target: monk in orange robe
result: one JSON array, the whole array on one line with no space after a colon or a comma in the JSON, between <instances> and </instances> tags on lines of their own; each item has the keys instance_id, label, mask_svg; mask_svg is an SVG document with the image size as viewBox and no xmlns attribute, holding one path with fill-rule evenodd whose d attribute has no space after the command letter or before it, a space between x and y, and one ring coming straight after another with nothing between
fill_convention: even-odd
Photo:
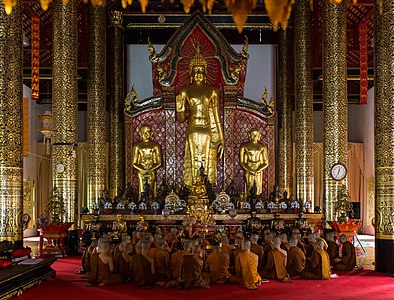
<instances>
[{"instance_id":1,"label":"monk in orange robe","mask_svg":"<svg viewBox=\"0 0 394 300\"><path fill-rule=\"evenodd\" d=\"M131 267L132 256L131 255L133 248L132 244L131 243L127 243L123 246L119 248L123 251L121 252L117 251L113 252L115 253L113 257L114 265L114 273L122 275L126 280L130 279Z\"/></svg>"},{"instance_id":2,"label":"monk in orange robe","mask_svg":"<svg viewBox=\"0 0 394 300\"><path fill-rule=\"evenodd\" d=\"M264 278L277 279L283 282L290 282L288 274L286 269L287 259L287 252L280 248L281 242L280 237L275 237L272 242L273 248L268 252L266 265L260 275Z\"/></svg>"},{"instance_id":3,"label":"monk in orange robe","mask_svg":"<svg viewBox=\"0 0 394 300\"><path fill-rule=\"evenodd\" d=\"M340 237L340 242L342 245L342 257L334 259L335 266L334 264L334 266L335 270L342 271L350 271L354 269L356 265L356 254L354 245L350 242L348 240L347 236L343 233Z\"/></svg>"},{"instance_id":4,"label":"monk in orange robe","mask_svg":"<svg viewBox=\"0 0 394 300\"><path fill-rule=\"evenodd\" d=\"M327 251L328 247L328 245L326 241L321 237L320 231L318 231L314 233L316 241L323 241L324 245L324 250Z\"/></svg>"},{"instance_id":5,"label":"monk in orange robe","mask_svg":"<svg viewBox=\"0 0 394 300\"><path fill-rule=\"evenodd\" d=\"M251 243L249 240L244 240L242 244L242 251L239 251L236 260L235 265L236 273L236 277L239 283L245 285L246 289L252 290L256 289L260 285L262 280L257 270L258 264L258 256L250 251Z\"/></svg>"},{"instance_id":6,"label":"monk in orange robe","mask_svg":"<svg viewBox=\"0 0 394 300\"><path fill-rule=\"evenodd\" d=\"M267 230L265 231L264 232L264 241L262 245L264 252L264 260L262 264L263 268L264 268L265 264L266 266L268 254L272 249L274 246L272 242L275 235L268 230Z\"/></svg>"},{"instance_id":7,"label":"monk in orange robe","mask_svg":"<svg viewBox=\"0 0 394 300\"><path fill-rule=\"evenodd\" d=\"M123 235L121 241L118 245L115 246L113 254L114 257L120 254L124 251L126 244L131 243L131 239L129 235Z\"/></svg>"},{"instance_id":8,"label":"monk in orange robe","mask_svg":"<svg viewBox=\"0 0 394 300\"><path fill-rule=\"evenodd\" d=\"M258 256L259 261L258 262L258 271L260 271L263 269L264 257L264 251L263 247L257 244L259 237L257 234L253 234L252 236L251 234L250 240L251 244L250 251Z\"/></svg>"},{"instance_id":9,"label":"monk in orange robe","mask_svg":"<svg viewBox=\"0 0 394 300\"><path fill-rule=\"evenodd\" d=\"M92 255L91 262L91 271L89 275L88 282L91 285L101 285L99 286L107 285L111 285L118 284L124 282L124 277L118 274L113 273L114 270L113 259L109 252L111 248L109 243L105 238L100 238L98 242L97 252Z\"/></svg>"},{"instance_id":10,"label":"monk in orange robe","mask_svg":"<svg viewBox=\"0 0 394 300\"><path fill-rule=\"evenodd\" d=\"M229 244L229 240L228 240L227 236L222 236L221 239L221 252L224 253L228 254L230 257L232 249L235 249L235 246Z\"/></svg>"},{"instance_id":11,"label":"monk in orange robe","mask_svg":"<svg viewBox=\"0 0 394 300\"><path fill-rule=\"evenodd\" d=\"M308 261L312 254L314 250L314 243L316 243L316 237L314 233L309 233L308 236L308 244L307 246L305 255Z\"/></svg>"},{"instance_id":12,"label":"monk in orange robe","mask_svg":"<svg viewBox=\"0 0 394 300\"><path fill-rule=\"evenodd\" d=\"M202 277L203 261L201 255L201 245L196 245L193 250L193 254L189 255L183 256L181 271L181 279L183 283L183 286L185 289L198 288L198 287L209 288L209 283Z\"/></svg>"},{"instance_id":13,"label":"monk in orange robe","mask_svg":"<svg viewBox=\"0 0 394 300\"><path fill-rule=\"evenodd\" d=\"M324 249L324 243L321 241L317 241L319 242L314 243L314 250L311 256L310 262L305 270L301 274L302 279L330 280L330 261L329 257L327 253Z\"/></svg>"},{"instance_id":14,"label":"monk in orange robe","mask_svg":"<svg viewBox=\"0 0 394 300\"><path fill-rule=\"evenodd\" d=\"M192 243L191 241L185 241L184 244L183 250L180 250L173 254L171 258L171 272L172 278L173 280L177 280L180 276L181 271L181 267L183 256L192 254L191 253Z\"/></svg>"},{"instance_id":15,"label":"monk in orange robe","mask_svg":"<svg viewBox=\"0 0 394 300\"><path fill-rule=\"evenodd\" d=\"M338 244L334 241L334 232L328 232L326 235L326 241L328 245L327 252L330 258L330 265L333 266L334 264L334 260L339 257L339 248Z\"/></svg>"},{"instance_id":16,"label":"monk in orange robe","mask_svg":"<svg viewBox=\"0 0 394 300\"><path fill-rule=\"evenodd\" d=\"M289 275L292 276L300 275L303 270L305 269L306 259L305 255L300 248L297 247L298 240L296 239L290 239L289 244L289 249L287 252L287 264L286 268Z\"/></svg>"},{"instance_id":17,"label":"monk in orange robe","mask_svg":"<svg viewBox=\"0 0 394 300\"><path fill-rule=\"evenodd\" d=\"M170 267L169 254L166 248L167 246L166 242L162 239L159 239L156 243L156 247L149 250L149 256L154 260L156 273L157 277L157 281L160 282L166 281L171 278L170 273Z\"/></svg>"},{"instance_id":18,"label":"monk in orange robe","mask_svg":"<svg viewBox=\"0 0 394 300\"><path fill-rule=\"evenodd\" d=\"M306 246L303 241L302 238L301 234L298 229L294 229L292 232L292 234L291 238L294 238L298 240L297 247L301 249L305 255L306 251Z\"/></svg>"},{"instance_id":19,"label":"monk in orange robe","mask_svg":"<svg viewBox=\"0 0 394 300\"><path fill-rule=\"evenodd\" d=\"M230 257L230 269L232 270L232 274L236 273L235 272L235 264L237 256L240 251L242 251L242 247L243 239L245 239L241 236L236 236L235 239L235 248L231 250Z\"/></svg>"},{"instance_id":20,"label":"monk in orange robe","mask_svg":"<svg viewBox=\"0 0 394 300\"><path fill-rule=\"evenodd\" d=\"M282 233L278 235L281 240L281 246L280 246L282 250L288 251L289 247L289 244L288 239L286 233Z\"/></svg>"},{"instance_id":21,"label":"monk in orange robe","mask_svg":"<svg viewBox=\"0 0 394 300\"><path fill-rule=\"evenodd\" d=\"M84 250L82 258L82 263L81 261L82 267L75 273L80 274L84 274L89 273L91 269L90 267L90 263L91 257L93 253L93 250L97 247L98 241L99 240L95 239L93 240L92 240L90 245ZM87 275L86 275L82 278L86 278L89 276Z\"/></svg>"},{"instance_id":22,"label":"monk in orange robe","mask_svg":"<svg viewBox=\"0 0 394 300\"><path fill-rule=\"evenodd\" d=\"M147 240L142 240L141 244L141 253L136 255L132 255L131 266L131 273L133 281L138 285L136 286L146 289L152 288L156 281L154 261L148 254L150 248L150 244Z\"/></svg>"},{"instance_id":23,"label":"monk in orange robe","mask_svg":"<svg viewBox=\"0 0 394 300\"><path fill-rule=\"evenodd\" d=\"M210 281L216 283L223 283L227 281L227 280L231 275L229 271L229 261L230 259L228 254L221 251L219 247L220 246L213 246L213 251L207 256L207 260L206 262L207 268L210 272Z\"/></svg>"}]
</instances>

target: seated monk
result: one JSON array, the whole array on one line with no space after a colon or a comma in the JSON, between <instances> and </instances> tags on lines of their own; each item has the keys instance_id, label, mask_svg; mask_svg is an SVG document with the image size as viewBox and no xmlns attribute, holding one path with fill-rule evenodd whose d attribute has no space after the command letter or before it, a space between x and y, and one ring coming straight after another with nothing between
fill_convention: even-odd
<instances>
[{"instance_id":1,"label":"seated monk","mask_svg":"<svg viewBox=\"0 0 394 300\"><path fill-rule=\"evenodd\" d=\"M280 234L279 235L280 240L281 238L281 243L280 247L284 250L288 251L289 247L289 245L286 233L282 233Z\"/></svg>"},{"instance_id":2,"label":"seated monk","mask_svg":"<svg viewBox=\"0 0 394 300\"><path fill-rule=\"evenodd\" d=\"M155 268L157 279L158 282L162 282L166 281L171 278L170 277L170 268L169 254L166 248L167 246L166 242L162 239L159 239L156 244L156 247L150 249L148 255L154 260Z\"/></svg>"},{"instance_id":3,"label":"seated monk","mask_svg":"<svg viewBox=\"0 0 394 300\"><path fill-rule=\"evenodd\" d=\"M257 244L259 237L257 234L252 234L250 238L251 245L250 250L250 251L258 256L258 271L260 271L263 269L264 257L264 251L263 247Z\"/></svg>"},{"instance_id":4,"label":"seated monk","mask_svg":"<svg viewBox=\"0 0 394 300\"><path fill-rule=\"evenodd\" d=\"M305 255L308 261L312 254L314 250L314 243L316 243L316 237L314 233L309 233L308 236L308 244L306 248L306 252Z\"/></svg>"},{"instance_id":5,"label":"seated monk","mask_svg":"<svg viewBox=\"0 0 394 300\"><path fill-rule=\"evenodd\" d=\"M150 244L147 240L142 240L141 244L141 253L136 255L132 255L131 266L131 273L133 277L134 282L136 283L138 287L145 289L153 288L153 286L156 281L154 261L148 254L150 248Z\"/></svg>"},{"instance_id":6,"label":"seated monk","mask_svg":"<svg viewBox=\"0 0 394 300\"><path fill-rule=\"evenodd\" d=\"M314 250L312 253L310 263L307 265L305 270L301 274L302 279L330 280L330 264L329 257L327 253L324 249L324 243L321 241L317 241L319 242L314 243Z\"/></svg>"},{"instance_id":7,"label":"seated monk","mask_svg":"<svg viewBox=\"0 0 394 300\"><path fill-rule=\"evenodd\" d=\"M114 257L121 254L124 251L126 244L131 243L131 239L129 235L123 235L119 244L115 246L113 254Z\"/></svg>"},{"instance_id":8,"label":"seated monk","mask_svg":"<svg viewBox=\"0 0 394 300\"><path fill-rule=\"evenodd\" d=\"M132 243L128 243L121 247L122 251L122 252L115 253L113 258L114 264L114 273L124 276L124 278L128 279L130 278L131 262L132 258L131 254L133 249Z\"/></svg>"},{"instance_id":9,"label":"seated monk","mask_svg":"<svg viewBox=\"0 0 394 300\"><path fill-rule=\"evenodd\" d=\"M110 233L105 232L104 234L103 232L102 238L107 240L108 241L110 245L110 249L109 254L113 254L115 248L115 244L113 242L112 237Z\"/></svg>"},{"instance_id":10,"label":"seated monk","mask_svg":"<svg viewBox=\"0 0 394 300\"><path fill-rule=\"evenodd\" d=\"M172 278L173 280L177 280L180 276L181 270L181 265L183 257L183 256L192 254L190 253L192 246L192 242L190 241L185 241L184 244L183 250L180 250L173 254L171 258L171 272Z\"/></svg>"},{"instance_id":11,"label":"seated monk","mask_svg":"<svg viewBox=\"0 0 394 300\"><path fill-rule=\"evenodd\" d=\"M354 245L350 242L345 234L340 235L340 242L342 245L342 257L334 259L335 266L334 264L334 266L335 270L342 271L350 271L354 269L356 265L356 254Z\"/></svg>"},{"instance_id":12,"label":"seated monk","mask_svg":"<svg viewBox=\"0 0 394 300\"><path fill-rule=\"evenodd\" d=\"M292 276L300 275L301 273L305 268L306 259L305 255L300 248L297 247L298 240L293 238L291 238L289 244L289 249L287 252L287 264L286 268L289 275Z\"/></svg>"},{"instance_id":13,"label":"seated monk","mask_svg":"<svg viewBox=\"0 0 394 300\"><path fill-rule=\"evenodd\" d=\"M244 240L242 244L242 251L239 251L235 261L236 276L231 276L230 281L237 282L245 285L246 289L252 290L256 289L260 285L262 280L257 270L258 264L258 256L250 251L251 243L249 240ZM233 278L236 277L236 280Z\"/></svg>"},{"instance_id":14,"label":"seated monk","mask_svg":"<svg viewBox=\"0 0 394 300\"><path fill-rule=\"evenodd\" d=\"M330 265L333 266L334 264L334 260L339 257L339 247L337 243L335 242L334 237L334 232L328 232L326 235L326 241L328 245L327 252L330 258Z\"/></svg>"},{"instance_id":15,"label":"seated monk","mask_svg":"<svg viewBox=\"0 0 394 300\"><path fill-rule=\"evenodd\" d=\"M230 256L232 250L235 249L235 246L229 244L229 240L228 240L227 236L222 236L221 239L221 252L224 253L228 254Z\"/></svg>"},{"instance_id":16,"label":"seated monk","mask_svg":"<svg viewBox=\"0 0 394 300\"><path fill-rule=\"evenodd\" d=\"M89 273L91 269L90 266L90 262L93 251L97 246L98 245L98 241L97 239L93 239L91 242L91 244L84 250L82 258L82 263L81 261L82 266L77 272L77 274L84 274Z\"/></svg>"},{"instance_id":17,"label":"seated monk","mask_svg":"<svg viewBox=\"0 0 394 300\"><path fill-rule=\"evenodd\" d=\"M298 229L294 229L292 232L292 234L291 238L294 238L298 240L297 247L301 249L305 255L306 251L306 246L303 241L302 238L301 234Z\"/></svg>"},{"instance_id":18,"label":"seated monk","mask_svg":"<svg viewBox=\"0 0 394 300\"><path fill-rule=\"evenodd\" d=\"M213 250L207 257L206 263L207 267L207 270L211 271L210 272L210 281L216 283L223 283L227 281L227 280L231 275L229 271L229 254L225 253L220 250L220 247L215 245L214 247L213 245Z\"/></svg>"},{"instance_id":19,"label":"seated monk","mask_svg":"<svg viewBox=\"0 0 394 300\"><path fill-rule=\"evenodd\" d=\"M124 282L124 277L118 274L113 274L114 268L112 255L111 257L110 252L110 246L109 241L101 237L98 242L97 251L92 255L91 260L91 271L89 275L88 282L91 285L101 285L99 286L118 284Z\"/></svg>"},{"instance_id":20,"label":"seated monk","mask_svg":"<svg viewBox=\"0 0 394 300\"><path fill-rule=\"evenodd\" d=\"M187 255L183 256L181 271L181 279L183 283L183 287L186 289L196 288L201 287L205 288L209 288L208 282L203 279L202 273L203 265L203 261L201 255L201 248L199 245L195 245L193 251L193 255Z\"/></svg>"},{"instance_id":21,"label":"seated monk","mask_svg":"<svg viewBox=\"0 0 394 300\"><path fill-rule=\"evenodd\" d=\"M230 268L233 275L235 272L235 264L236 258L239 252L242 251L242 243L244 238L240 236L236 236L235 239L235 248L231 250L230 257Z\"/></svg>"},{"instance_id":22,"label":"seated monk","mask_svg":"<svg viewBox=\"0 0 394 300\"><path fill-rule=\"evenodd\" d=\"M323 241L324 245L324 250L326 250L327 252L328 246L328 245L326 241L321 237L320 231L318 231L314 233L316 241Z\"/></svg>"},{"instance_id":23,"label":"seated monk","mask_svg":"<svg viewBox=\"0 0 394 300\"><path fill-rule=\"evenodd\" d=\"M281 281L286 283L291 281L288 276L286 268L287 260L287 252L280 248L281 242L280 237L275 237L272 242L272 249L266 254L267 260L266 264L262 272L260 273L263 278L277 279Z\"/></svg>"},{"instance_id":24,"label":"seated monk","mask_svg":"<svg viewBox=\"0 0 394 300\"><path fill-rule=\"evenodd\" d=\"M262 262L263 268L266 264L267 260L267 256L269 252L270 252L273 247L272 241L274 237L274 234L269 231L270 230L265 230L264 233L264 241L262 245L264 252L264 259L263 264Z\"/></svg>"}]
</instances>

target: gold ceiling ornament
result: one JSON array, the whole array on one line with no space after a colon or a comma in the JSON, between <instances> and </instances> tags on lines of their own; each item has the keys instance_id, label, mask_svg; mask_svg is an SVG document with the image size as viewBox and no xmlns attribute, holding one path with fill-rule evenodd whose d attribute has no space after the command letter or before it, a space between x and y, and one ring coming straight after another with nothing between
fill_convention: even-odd
<instances>
[{"instance_id":1,"label":"gold ceiling ornament","mask_svg":"<svg viewBox=\"0 0 394 300\"><path fill-rule=\"evenodd\" d=\"M292 7L295 2L295 0L264 0L266 10L271 22L273 26L273 30L277 32L280 23L283 29L286 30L288 21L289 18L291 13Z\"/></svg>"},{"instance_id":2,"label":"gold ceiling ornament","mask_svg":"<svg viewBox=\"0 0 394 300\"><path fill-rule=\"evenodd\" d=\"M215 0L199 0L199 1L202 6L204 14L205 13L208 11L209 14L211 14Z\"/></svg>"},{"instance_id":3,"label":"gold ceiling ornament","mask_svg":"<svg viewBox=\"0 0 394 300\"><path fill-rule=\"evenodd\" d=\"M191 6L194 4L195 0L181 0L182 5L183 3L185 13L189 13L190 11Z\"/></svg>"},{"instance_id":4,"label":"gold ceiling ornament","mask_svg":"<svg viewBox=\"0 0 394 300\"><path fill-rule=\"evenodd\" d=\"M228 11L232 13L233 19L237 26L238 32L241 33L243 29L243 26L246 22L248 15L251 10L256 8L256 6L257 0L226 0L226 5L228 9ZM270 0L273 1L277 1L275 0Z\"/></svg>"}]
</instances>

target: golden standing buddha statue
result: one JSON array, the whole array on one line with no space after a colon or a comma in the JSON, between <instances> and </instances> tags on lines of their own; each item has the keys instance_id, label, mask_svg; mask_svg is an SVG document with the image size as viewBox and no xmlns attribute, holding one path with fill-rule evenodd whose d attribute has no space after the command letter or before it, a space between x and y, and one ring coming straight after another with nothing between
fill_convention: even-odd
<instances>
[{"instance_id":1,"label":"golden standing buddha statue","mask_svg":"<svg viewBox=\"0 0 394 300\"><path fill-rule=\"evenodd\" d=\"M156 185L155 170L162 165L162 153L160 145L156 142L152 141L151 142L152 130L150 125L142 125L140 131L140 136L141 140L138 144L134 145L133 152L133 167L138 170L139 188L139 196L144 190L144 184L147 182L149 185L154 197L156 197Z\"/></svg>"},{"instance_id":2,"label":"golden standing buddha statue","mask_svg":"<svg viewBox=\"0 0 394 300\"><path fill-rule=\"evenodd\" d=\"M220 121L219 108L219 90L216 88L207 84L206 82L207 62L200 52L199 46L197 44L195 56L191 60L189 64L189 71L191 78L191 84L182 89L176 98L176 106L177 118L179 122L184 122L186 118L185 113L185 106L187 101L190 111L188 121L188 129L186 139L183 180L186 186L191 188L197 183L200 167L203 166L211 184L216 186L217 178L217 153L219 153L219 157L222 158L224 140L222 126Z\"/></svg>"},{"instance_id":3,"label":"golden standing buddha statue","mask_svg":"<svg viewBox=\"0 0 394 300\"><path fill-rule=\"evenodd\" d=\"M257 189L257 195L260 195L262 192L263 176L263 171L268 165L267 147L260 143L261 133L257 128L252 128L248 133L249 138L249 142L241 145L240 150L240 163L245 172L245 193L249 196L251 188L256 184Z\"/></svg>"}]
</instances>

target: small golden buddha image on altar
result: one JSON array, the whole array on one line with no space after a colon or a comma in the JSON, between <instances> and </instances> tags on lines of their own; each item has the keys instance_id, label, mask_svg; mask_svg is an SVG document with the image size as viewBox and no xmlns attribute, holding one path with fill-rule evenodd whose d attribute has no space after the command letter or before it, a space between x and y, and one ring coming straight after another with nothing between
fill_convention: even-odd
<instances>
[{"instance_id":1,"label":"small golden buddha image on altar","mask_svg":"<svg viewBox=\"0 0 394 300\"><path fill-rule=\"evenodd\" d=\"M221 159L223 154L224 138L222 126L220 121L219 106L219 90L212 86L206 84L207 62L201 53L199 45L197 43L195 55L190 61L189 66L189 71L191 84L181 89L179 93L176 97L176 104L177 120L183 123L186 119L186 103L188 103L190 110L188 118L188 127L187 131L185 153L183 177L184 183L190 188L196 184L198 180L200 167L203 166L211 184L216 186L217 178L217 166L218 154Z\"/></svg>"},{"instance_id":2,"label":"small golden buddha image on altar","mask_svg":"<svg viewBox=\"0 0 394 300\"><path fill-rule=\"evenodd\" d=\"M139 197L144 191L144 185L149 184L152 195L150 196L156 197L156 177L155 170L162 165L162 153L160 144L151 140L152 134L152 129L150 125L142 125L140 129L140 135L141 141L134 146L133 151L133 167L137 170L138 174L139 186Z\"/></svg>"}]
</instances>

